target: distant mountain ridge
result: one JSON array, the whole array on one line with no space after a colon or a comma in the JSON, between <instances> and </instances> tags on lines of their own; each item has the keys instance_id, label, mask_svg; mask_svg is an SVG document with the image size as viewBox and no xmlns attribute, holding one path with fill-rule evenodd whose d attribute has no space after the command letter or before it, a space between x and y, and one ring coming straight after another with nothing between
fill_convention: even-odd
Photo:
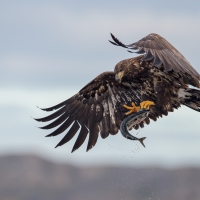
<instances>
[{"instance_id":1,"label":"distant mountain ridge","mask_svg":"<svg viewBox=\"0 0 200 200\"><path fill-rule=\"evenodd\" d=\"M173 170L169 170L157 168L147 168L103 167L87 167L79 168L71 165L54 163L43 159L33 155L27 155L23 156L4 156L0 157L0 200L60 200L64 199L69 200L132 200L145 200L150 199L155 200L159 199L163 200L167 199L186 200L200 200L200 169L196 168L185 168Z\"/></svg>"}]
</instances>

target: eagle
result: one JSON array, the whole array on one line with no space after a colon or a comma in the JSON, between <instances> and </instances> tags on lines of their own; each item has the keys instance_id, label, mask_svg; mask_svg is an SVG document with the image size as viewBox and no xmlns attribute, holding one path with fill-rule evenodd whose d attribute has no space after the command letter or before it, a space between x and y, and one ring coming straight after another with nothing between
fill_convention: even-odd
<instances>
[{"instance_id":1,"label":"eagle","mask_svg":"<svg viewBox=\"0 0 200 200\"><path fill-rule=\"evenodd\" d=\"M138 41L129 45L125 45L112 34L111 35L113 41L109 41L113 44L125 48L130 51L141 55L123 60L116 64L114 71L103 72L82 88L79 92L70 98L56 105L49 108L40 108L45 111L55 111L46 117L34 119L40 122L47 122L53 120L51 123L39 128L44 129L50 129L58 127L45 137L55 136L67 131L63 138L55 147L61 146L69 141L78 133L77 138L73 147L72 152L79 148L84 142L87 136L89 135L87 147L87 151L94 147L97 141L99 134L104 139L111 135L117 134L120 128L122 122L129 114L137 112L141 109L148 109L149 113L145 120L135 125L133 129L143 128L145 124L149 124L151 119L155 121L160 117L166 116L182 105L184 105L196 111L200 112L200 90L194 88L200 88L200 75L191 65L181 53L166 40L158 34L152 33Z\"/></svg>"}]
</instances>

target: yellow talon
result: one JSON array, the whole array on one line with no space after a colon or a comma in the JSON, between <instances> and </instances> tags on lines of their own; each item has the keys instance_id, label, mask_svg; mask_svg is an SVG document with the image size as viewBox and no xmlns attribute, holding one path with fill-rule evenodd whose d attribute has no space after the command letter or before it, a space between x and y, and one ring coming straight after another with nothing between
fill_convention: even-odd
<instances>
[{"instance_id":1,"label":"yellow talon","mask_svg":"<svg viewBox=\"0 0 200 200\"><path fill-rule=\"evenodd\" d=\"M124 104L123 107L129 110L129 111L124 114L126 115L130 115L130 114L138 112L140 109L148 109L149 111L150 107L150 106L155 105L155 103L151 101L147 100L148 101L144 101L140 103L140 106L136 106L134 102L132 102L132 106L128 106Z\"/></svg>"},{"instance_id":2,"label":"yellow talon","mask_svg":"<svg viewBox=\"0 0 200 200\"><path fill-rule=\"evenodd\" d=\"M140 108L143 109L148 109L149 111L150 107L150 106L155 105L155 103L151 101L147 100L148 101L144 101L140 103Z\"/></svg>"},{"instance_id":3,"label":"yellow talon","mask_svg":"<svg viewBox=\"0 0 200 200\"><path fill-rule=\"evenodd\" d=\"M131 111L126 112L125 115L129 115L133 113L138 112L140 110L140 106L136 106L134 102L132 102L132 107L128 106L124 104L123 107Z\"/></svg>"}]
</instances>

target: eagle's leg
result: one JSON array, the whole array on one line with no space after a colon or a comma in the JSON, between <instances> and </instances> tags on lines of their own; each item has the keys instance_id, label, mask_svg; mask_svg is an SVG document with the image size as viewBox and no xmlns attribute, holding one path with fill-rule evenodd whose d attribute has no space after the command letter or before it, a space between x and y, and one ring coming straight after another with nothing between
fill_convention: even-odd
<instances>
[{"instance_id":1,"label":"eagle's leg","mask_svg":"<svg viewBox=\"0 0 200 200\"><path fill-rule=\"evenodd\" d=\"M125 115L129 115L133 113L138 112L140 110L140 106L136 106L134 102L132 102L132 107L128 106L124 104L123 107L129 110L129 111L125 113Z\"/></svg>"},{"instance_id":2,"label":"eagle's leg","mask_svg":"<svg viewBox=\"0 0 200 200\"><path fill-rule=\"evenodd\" d=\"M124 104L123 107L129 110L129 111L125 113L125 115L129 115L133 113L137 112L141 109L148 109L149 111L150 107L150 106L155 105L155 103L151 101L147 100L142 102L141 101L140 106L136 106L134 102L132 102L132 107L130 106L128 106Z\"/></svg>"}]
</instances>

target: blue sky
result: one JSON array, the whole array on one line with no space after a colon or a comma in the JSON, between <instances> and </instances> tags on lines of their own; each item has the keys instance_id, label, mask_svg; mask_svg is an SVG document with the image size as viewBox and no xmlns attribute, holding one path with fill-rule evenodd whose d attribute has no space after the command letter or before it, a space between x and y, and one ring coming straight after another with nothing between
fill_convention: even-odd
<instances>
[{"instance_id":1,"label":"blue sky","mask_svg":"<svg viewBox=\"0 0 200 200\"><path fill-rule=\"evenodd\" d=\"M1 68L0 79L0 89L1 93L0 104L0 119L1 123L0 146L0 154L19 153L35 153L39 155L63 162L69 162L82 165L99 163L104 164L153 165L171 166L186 165L200 165L200 155L199 113L184 107L166 117L140 130L139 135L147 136L145 149L137 143L126 140L119 134L115 136L110 136L105 140L99 139L96 146L89 152L85 154L86 144L73 154L70 154L74 139L70 143L55 150L54 147L64 135L52 138L45 138L44 135L50 132L35 128L42 125L34 121L31 117L42 117L47 114L36 107L49 107L68 98L77 92L86 84L103 71L110 71L114 69L115 64L121 60L136 55L128 53L125 49L116 47L108 42L111 32L117 36L120 40L127 44L134 42L151 33L157 33L163 36L179 50L200 73L199 58L198 54L200 43L199 37L200 33L200 1L194 1L108 1L86 1L82 2L68 1L47 1L3 1L0 8L0 64Z\"/></svg>"}]
</instances>

